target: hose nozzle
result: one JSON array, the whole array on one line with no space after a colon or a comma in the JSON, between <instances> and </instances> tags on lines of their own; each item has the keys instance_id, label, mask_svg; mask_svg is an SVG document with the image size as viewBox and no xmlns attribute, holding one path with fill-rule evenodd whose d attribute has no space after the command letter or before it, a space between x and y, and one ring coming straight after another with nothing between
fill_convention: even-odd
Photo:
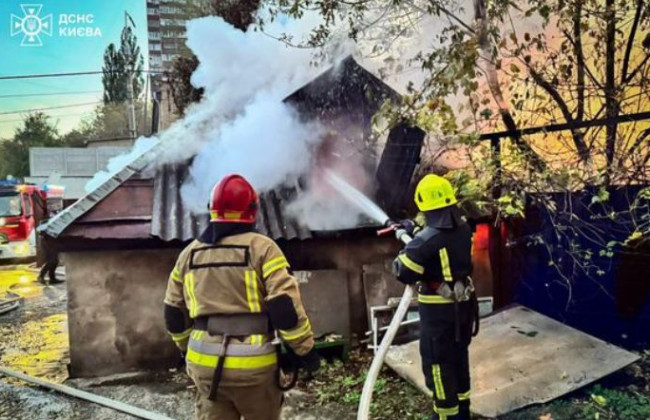
<instances>
[{"instance_id":1,"label":"hose nozzle","mask_svg":"<svg viewBox=\"0 0 650 420\"><path fill-rule=\"evenodd\" d=\"M384 224L386 227L377 231L377 236L383 236L394 233L399 227L399 224L394 221L388 218Z\"/></svg>"}]
</instances>

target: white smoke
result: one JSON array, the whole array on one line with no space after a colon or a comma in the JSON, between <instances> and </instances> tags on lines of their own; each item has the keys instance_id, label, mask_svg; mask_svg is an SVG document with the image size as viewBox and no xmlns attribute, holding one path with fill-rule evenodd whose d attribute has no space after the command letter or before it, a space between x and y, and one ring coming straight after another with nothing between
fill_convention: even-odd
<instances>
[{"instance_id":1,"label":"white smoke","mask_svg":"<svg viewBox=\"0 0 650 420\"><path fill-rule=\"evenodd\" d=\"M195 158L189 172L189 178L182 187L181 193L185 204L196 213L203 211L213 185L228 174L235 173L242 175L260 192L268 191L280 185L295 182L297 178L309 171L312 165L311 158L313 147L320 139L321 129L317 124L301 124L295 111L269 94L263 94L245 108L240 116L224 124L212 134L207 134L214 139L203 147Z\"/></svg>"},{"instance_id":2,"label":"white smoke","mask_svg":"<svg viewBox=\"0 0 650 420\"><path fill-rule=\"evenodd\" d=\"M281 100L317 75L322 69L310 65L312 50L291 48L261 32L252 30L244 33L217 17L208 17L189 21L187 27L188 45L201 62L191 79L194 86L205 90L203 100L189 109L185 117L176 123L163 134L162 139L165 144L161 162L183 161L201 152L206 143L222 142L221 129L226 124L236 124L235 120L246 119L245 109L258 101L263 101L278 107L284 107ZM303 37L312 25L302 22L289 21L284 24L277 21L265 29L271 33L293 32L296 37ZM221 161L214 161L215 166Z\"/></svg>"},{"instance_id":3,"label":"white smoke","mask_svg":"<svg viewBox=\"0 0 650 420\"><path fill-rule=\"evenodd\" d=\"M195 156L181 191L183 202L193 213L205 212L205 204L214 185L227 174L236 173L245 176L257 190L262 193L283 185L294 185L298 178L311 172L315 165L314 155L325 131L316 123L302 122L295 110L283 102L284 98L307 83L326 67L347 55L350 51L337 45L336 54L319 68L312 65L313 51L289 47L261 32L250 30L245 33L234 28L219 18L212 17L193 21L188 24L188 45L198 57L200 64L192 78L193 86L205 88L204 100L190 109L187 116L162 136L166 146L161 162L178 161ZM306 36L315 23L309 19L299 22L277 21L264 29L271 34L290 33L297 39ZM332 225L325 219L339 220L345 220L331 204L327 211L321 212L317 223L312 223L314 214L309 211L297 211L293 213L304 224L311 228ZM350 206L345 208L351 212L349 227L353 226L358 216ZM311 192L307 191L300 203L310 203Z\"/></svg>"},{"instance_id":4,"label":"white smoke","mask_svg":"<svg viewBox=\"0 0 650 420\"><path fill-rule=\"evenodd\" d=\"M362 217L358 209L356 208L343 197L339 194L322 195L318 188L311 188L302 194L294 201L287 206L286 210L288 215L300 221L308 228L313 231L324 231L346 229L356 227L359 223Z\"/></svg>"},{"instance_id":5,"label":"white smoke","mask_svg":"<svg viewBox=\"0 0 650 420\"><path fill-rule=\"evenodd\" d=\"M111 158L108 163L106 171L100 171L95 174L92 179L87 182L84 187L86 193L90 193L98 188L108 180L124 168L149 151L159 143L159 139L155 137L148 138L144 137L140 137L136 141L129 153L124 154Z\"/></svg>"}]
</instances>

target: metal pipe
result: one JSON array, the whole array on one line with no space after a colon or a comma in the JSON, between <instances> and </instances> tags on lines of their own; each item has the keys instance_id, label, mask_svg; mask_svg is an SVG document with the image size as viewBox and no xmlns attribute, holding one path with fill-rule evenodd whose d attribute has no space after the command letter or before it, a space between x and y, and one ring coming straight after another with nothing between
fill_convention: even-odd
<instances>
[{"instance_id":1,"label":"metal pipe","mask_svg":"<svg viewBox=\"0 0 650 420\"><path fill-rule=\"evenodd\" d=\"M382 340L381 344L374 357L367 375L362 392L357 416L357 420L368 420L369 416L369 412L374 386L388 350L400 326L402 320L408 311L414 292L414 286L407 285L401 298L400 302L394 315ZM396 237L405 244L408 244L412 239L404 229L398 229L395 233Z\"/></svg>"},{"instance_id":2,"label":"metal pipe","mask_svg":"<svg viewBox=\"0 0 650 420\"><path fill-rule=\"evenodd\" d=\"M54 383L13 371L0 366L0 374L13 377L24 381L30 383L59 392L81 399L120 411L142 419L153 420L173 420L172 418L123 403L64 385Z\"/></svg>"}]
</instances>

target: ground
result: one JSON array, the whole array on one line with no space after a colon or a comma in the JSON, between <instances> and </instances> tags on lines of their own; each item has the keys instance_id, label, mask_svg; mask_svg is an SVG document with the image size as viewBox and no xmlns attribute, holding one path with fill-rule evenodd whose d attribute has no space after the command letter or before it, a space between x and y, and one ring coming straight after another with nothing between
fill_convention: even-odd
<instances>
[{"instance_id":1,"label":"ground","mask_svg":"<svg viewBox=\"0 0 650 420\"><path fill-rule=\"evenodd\" d=\"M68 351L65 284L45 287L35 283L35 272L25 267L0 269L0 300L7 291L25 298L20 308L0 316L0 366L50 380L163 414L178 420L192 418L194 388L182 371L131 373L96 379L67 379ZM643 352L641 361L593 386L548 404L528 408L500 417L500 420L550 419L604 419L629 420L650 419L650 352ZM288 394L284 416L285 420L343 420L356 418L356 409L371 356L368 352L352 351L348 362L333 361L326 364L316 378L309 381L300 381L297 388ZM130 419L134 417L70 397L27 385L19 381L2 377L0 381L0 419ZM428 399L385 367L377 383L370 416L376 420L427 420L431 404Z\"/></svg>"}]
</instances>

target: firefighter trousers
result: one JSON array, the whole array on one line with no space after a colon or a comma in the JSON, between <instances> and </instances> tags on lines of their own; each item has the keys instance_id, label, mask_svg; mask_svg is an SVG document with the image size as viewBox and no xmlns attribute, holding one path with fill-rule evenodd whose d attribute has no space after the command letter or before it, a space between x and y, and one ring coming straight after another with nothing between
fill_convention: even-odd
<instances>
[{"instance_id":1,"label":"firefighter trousers","mask_svg":"<svg viewBox=\"0 0 650 420\"><path fill-rule=\"evenodd\" d=\"M198 388L195 403L195 414L197 420L238 420L242 418L246 420L279 420L284 396L277 383L276 372L275 368L262 373L258 371L254 385L235 385L231 381L219 386L215 401L210 401L208 397L212 381L213 369L206 369L196 366L188 365L188 372ZM235 373L235 375L245 375L245 373Z\"/></svg>"},{"instance_id":2,"label":"firefighter trousers","mask_svg":"<svg viewBox=\"0 0 650 420\"><path fill-rule=\"evenodd\" d=\"M433 412L432 419L439 420L470 420L470 377L468 347L471 341L474 316L474 308L471 302L455 303L419 304L421 323L420 351L426 384L433 394ZM455 322L459 323L457 332Z\"/></svg>"}]
</instances>

